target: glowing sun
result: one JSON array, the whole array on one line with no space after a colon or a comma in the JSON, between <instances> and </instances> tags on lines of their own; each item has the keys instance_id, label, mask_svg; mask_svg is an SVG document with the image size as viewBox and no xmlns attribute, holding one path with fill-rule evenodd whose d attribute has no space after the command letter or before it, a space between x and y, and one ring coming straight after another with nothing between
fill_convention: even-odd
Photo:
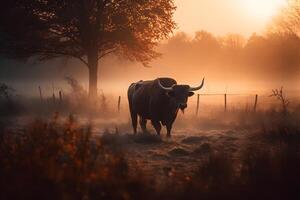
<instances>
[{"instance_id":1,"label":"glowing sun","mask_svg":"<svg viewBox=\"0 0 300 200\"><path fill-rule=\"evenodd\" d=\"M286 4L286 0L242 0L243 7L245 8L245 12L253 17L257 18L261 20L267 20L269 19L277 13L281 7L282 7Z\"/></svg>"}]
</instances>

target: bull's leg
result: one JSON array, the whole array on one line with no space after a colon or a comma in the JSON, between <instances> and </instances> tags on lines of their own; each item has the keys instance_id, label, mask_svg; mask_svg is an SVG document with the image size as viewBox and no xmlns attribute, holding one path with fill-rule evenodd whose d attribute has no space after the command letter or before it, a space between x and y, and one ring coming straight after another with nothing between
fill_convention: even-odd
<instances>
[{"instance_id":1,"label":"bull's leg","mask_svg":"<svg viewBox=\"0 0 300 200\"><path fill-rule=\"evenodd\" d=\"M132 127L133 127L134 134L138 133L137 132L137 114L133 112L131 112Z\"/></svg>"},{"instance_id":2,"label":"bull's leg","mask_svg":"<svg viewBox=\"0 0 300 200\"><path fill-rule=\"evenodd\" d=\"M153 121L152 119L151 123L152 121L152 124L154 127L158 135L160 135L161 127L161 125L159 121Z\"/></svg>"},{"instance_id":3,"label":"bull's leg","mask_svg":"<svg viewBox=\"0 0 300 200\"><path fill-rule=\"evenodd\" d=\"M143 132L143 133L147 133L146 124L147 124L147 120L141 117L140 118L140 125Z\"/></svg>"},{"instance_id":4,"label":"bull's leg","mask_svg":"<svg viewBox=\"0 0 300 200\"><path fill-rule=\"evenodd\" d=\"M167 137L171 137L171 135L172 123L167 123L166 127L167 129Z\"/></svg>"}]
</instances>

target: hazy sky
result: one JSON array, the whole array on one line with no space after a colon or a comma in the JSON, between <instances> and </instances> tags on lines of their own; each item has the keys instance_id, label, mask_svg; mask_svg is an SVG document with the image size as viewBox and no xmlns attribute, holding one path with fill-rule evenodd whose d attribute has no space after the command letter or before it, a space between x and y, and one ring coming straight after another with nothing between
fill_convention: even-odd
<instances>
[{"instance_id":1,"label":"hazy sky","mask_svg":"<svg viewBox=\"0 0 300 200\"><path fill-rule=\"evenodd\" d=\"M174 0L177 7L175 15L175 19L179 27L178 31L183 31L192 34L196 31L204 29L219 35L230 33L240 33L248 36L254 32L260 33L264 31L265 27L282 6L285 4L286 0Z\"/></svg>"},{"instance_id":2,"label":"hazy sky","mask_svg":"<svg viewBox=\"0 0 300 200\"><path fill-rule=\"evenodd\" d=\"M265 30L266 26L285 3L285 0L175 0L177 8L175 15L175 20L178 24L178 31L184 31L193 36L195 31L204 30L211 32L219 36L230 33L239 33L248 36L254 32L261 33ZM170 49L167 49L163 57L151 63L152 68L145 68L130 62L122 60L118 61L109 58L101 61L99 69L99 88L103 88L107 90L112 89L125 92L130 82L141 80L152 79L158 77L167 76L175 78L180 82L195 85L205 76L207 81L205 92L212 92L225 91L225 87L231 89L231 91L244 84L243 88L252 88L267 87L265 79L261 84L255 80L242 80L238 75L234 81L239 81L239 84L231 83L232 77L225 77L223 67L216 73L212 73L208 72L209 66L194 64L190 64L190 58L184 58L177 56L173 59L169 53ZM88 73L87 68L80 63L76 62L69 62L66 64L64 60L35 64L31 62L27 63L19 63L0 60L0 82L4 82L9 84L18 89L19 93L27 93L31 90L37 95L37 86L40 85L51 95L53 87L53 82L56 82L55 87L59 88L65 85L64 80L64 75L71 75L82 82L87 87L87 78ZM174 66L180 69L179 71L174 70ZM188 78L182 74L187 74L191 76ZM179 53L182 49L176 47ZM177 61L179 57L181 62ZM214 80L222 80L219 82Z\"/></svg>"}]
</instances>

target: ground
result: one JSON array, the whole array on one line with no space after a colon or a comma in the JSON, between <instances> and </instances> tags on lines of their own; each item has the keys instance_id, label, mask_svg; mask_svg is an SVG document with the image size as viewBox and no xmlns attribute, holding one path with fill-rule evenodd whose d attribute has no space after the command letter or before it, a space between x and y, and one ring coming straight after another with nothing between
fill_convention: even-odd
<instances>
[{"instance_id":1,"label":"ground","mask_svg":"<svg viewBox=\"0 0 300 200\"><path fill-rule=\"evenodd\" d=\"M89 116L69 116L56 113L52 116L39 116L40 120L36 120L37 116L16 117L7 120L2 142L5 147L1 149L5 158L6 172L2 174L2 183L6 183L13 175L18 174L10 184L13 185L20 182L21 177L29 177L38 177L31 181L31 186L26 180L20 188L27 187L27 195L32 195L31 189L35 187L37 182L48 180L40 187L48 191L55 185L55 195L88 196L97 198L104 194L108 199L113 196L125 199L130 196L134 199L156 198L165 199L183 199L187 196L198 199L208 195L209 199L224 199L224 195L229 199L242 199L246 196L255 196L261 199L280 199L279 194L291 195L298 191L299 182L297 178L299 173L299 140L298 112L292 112L288 114L275 112L222 112L218 114L198 117L194 115L184 116L179 116L175 123L171 138L167 137L164 128L161 136L157 136L149 123L148 127L149 133L143 133L133 134L129 118L125 116L118 116L114 118ZM10 190L11 186L3 185L8 196L18 194ZM69 186L73 190L65 190L65 185ZM42 196L48 192L42 192L38 195ZM27 158L27 154L33 155ZM57 181L62 184L57 185Z\"/></svg>"},{"instance_id":2,"label":"ground","mask_svg":"<svg viewBox=\"0 0 300 200\"><path fill-rule=\"evenodd\" d=\"M137 167L142 170L147 175L159 178L172 174L177 173L185 174L187 176L192 175L199 166L202 160L211 152L219 152L226 153L237 158L246 145L250 143L258 142L253 136L254 130L243 129L232 126L218 125L215 129L209 128L202 128L197 129L194 125L190 126L182 126L187 119L178 119L178 126L174 128L171 139L167 137L163 129L161 136L157 136L153 128L148 124L149 133L138 133L134 135L131 130L131 126L128 119L122 119L118 118L109 120L101 118L92 120L85 117L78 118L79 124L91 124L93 127L93 133L95 137L103 137L107 143L117 143L129 162L130 169ZM36 118L27 116L15 119L12 128L15 131L22 131L25 124ZM64 121L67 117L59 117ZM174 125L176 126L176 121Z\"/></svg>"},{"instance_id":3,"label":"ground","mask_svg":"<svg viewBox=\"0 0 300 200\"><path fill-rule=\"evenodd\" d=\"M143 170L144 173L150 176L156 176L156 178L162 178L171 174L177 173L184 174L187 176L192 175L198 168L201 162L209 153L217 151L231 155L238 156L243 147L249 140L250 135L248 131L238 130L219 130L203 131L199 132L195 131L175 131L170 139L164 135L158 136L154 133L138 133L136 136L131 133L120 134L110 133L101 133L109 140L115 139L122 148L131 166L133 166L129 168L133 169L138 166L138 168Z\"/></svg>"}]
</instances>

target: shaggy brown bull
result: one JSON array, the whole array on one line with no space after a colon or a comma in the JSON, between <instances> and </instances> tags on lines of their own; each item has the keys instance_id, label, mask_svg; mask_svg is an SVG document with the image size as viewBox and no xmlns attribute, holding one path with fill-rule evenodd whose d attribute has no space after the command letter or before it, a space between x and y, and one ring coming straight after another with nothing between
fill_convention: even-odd
<instances>
[{"instance_id":1,"label":"shaggy brown bull","mask_svg":"<svg viewBox=\"0 0 300 200\"><path fill-rule=\"evenodd\" d=\"M141 81L131 84L128 89L128 96L129 106L132 122L133 130L135 134L137 131L137 119L139 115L140 126L145 133L147 120L151 120L152 124L154 127L158 135L160 135L161 128L161 124L167 128L167 136L170 136L173 123L175 121L179 108L183 111L187 107L187 103L188 97L194 95L194 91L199 90L203 87L204 83L204 77L201 84L201 85L197 87L191 87L188 85L178 85L174 79L170 78L159 78L154 80L148 81Z\"/></svg>"}]
</instances>

